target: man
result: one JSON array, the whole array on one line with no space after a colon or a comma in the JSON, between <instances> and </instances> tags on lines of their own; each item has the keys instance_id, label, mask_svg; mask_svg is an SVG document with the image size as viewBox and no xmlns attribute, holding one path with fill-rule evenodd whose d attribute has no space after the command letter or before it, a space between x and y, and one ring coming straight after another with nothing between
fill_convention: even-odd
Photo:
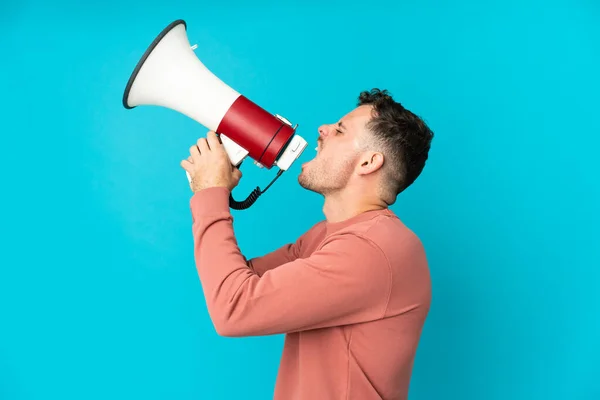
<instances>
[{"instance_id":1,"label":"man","mask_svg":"<svg viewBox=\"0 0 600 400\"><path fill-rule=\"evenodd\" d=\"M230 192L238 183L242 173L231 166L223 147L213 131L190 148L190 157L180 164L191 175L193 228L195 258L209 313L219 335L235 337L256 335L287 334L275 390L274 399L358 399L406 399L416 350L430 304L431 290L427 260L421 242L388 207L395 202L397 195L414 182L424 168L433 134L422 120L393 100L388 92L374 89L360 94L357 107L336 123L319 127L317 157L304 165L298 179L301 186L323 195L325 220L316 224L296 241L266 255L248 260L240 252L235 238L228 201Z\"/></svg>"}]
</instances>

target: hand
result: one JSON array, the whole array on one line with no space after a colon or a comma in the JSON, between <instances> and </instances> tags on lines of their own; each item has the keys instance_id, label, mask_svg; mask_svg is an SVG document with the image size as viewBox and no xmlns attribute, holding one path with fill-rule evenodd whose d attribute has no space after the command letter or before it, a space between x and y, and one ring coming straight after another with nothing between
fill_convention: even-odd
<instances>
[{"instance_id":1,"label":"hand","mask_svg":"<svg viewBox=\"0 0 600 400\"><path fill-rule=\"evenodd\" d=\"M180 163L181 167L189 173L191 179L190 186L191 190L195 193L204 189L215 187L224 187L231 191L237 186L242 175L241 171L232 165L223 145L215 132L209 131L206 138L200 138L195 145L190 147L190 157Z\"/></svg>"}]
</instances>

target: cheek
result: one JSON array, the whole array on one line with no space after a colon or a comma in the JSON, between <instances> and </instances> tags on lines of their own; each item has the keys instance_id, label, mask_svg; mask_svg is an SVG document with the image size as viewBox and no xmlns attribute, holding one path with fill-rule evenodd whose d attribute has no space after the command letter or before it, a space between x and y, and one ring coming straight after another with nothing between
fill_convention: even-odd
<instances>
[{"instance_id":1,"label":"cheek","mask_svg":"<svg viewBox=\"0 0 600 400\"><path fill-rule=\"evenodd\" d=\"M334 168L339 171L343 171L346 173L350 173L354 168L357 161L357 155L353 153L351 154L341 154L335 158L335 164Z\"/></svg>"},{"instance_id":2,"label":"cheek","mask_svg":"<svg viewBox=\"0 0 600 400\"><path fill-rule=\"evenodd\" d=\"M334 157L328 156L321 159L317 161L317 169L323 176L333 177L346 174L350 167L348 161L340 157Z\"/></svg>"}]
</instances>

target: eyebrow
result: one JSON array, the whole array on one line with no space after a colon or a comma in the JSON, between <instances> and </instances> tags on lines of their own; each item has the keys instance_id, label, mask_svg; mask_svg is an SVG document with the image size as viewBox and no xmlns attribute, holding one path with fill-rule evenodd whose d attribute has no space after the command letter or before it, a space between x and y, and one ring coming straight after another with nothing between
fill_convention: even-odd
<instances>
[{"instance_id":1,"label":"eyebrow","mask_svg":"<svg viewBox=\"0 0 600 400\"><path fill-rule=\"evenodd\" d=\"M341 120L339 123L338 121L338 127L339 127L344 130L346 130L346 128L343 124Z\"/></svg>"}]
</instances>

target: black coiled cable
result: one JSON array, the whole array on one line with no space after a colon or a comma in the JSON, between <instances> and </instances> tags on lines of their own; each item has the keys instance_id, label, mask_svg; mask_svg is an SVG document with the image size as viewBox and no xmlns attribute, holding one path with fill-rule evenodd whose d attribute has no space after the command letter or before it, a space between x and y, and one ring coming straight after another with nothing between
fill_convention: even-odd
<instances>
[{"instance_id":1,"label":"black coiled cable","mask_svg":"<svg viewBox=\"0 0 600 400\"><path fill-rule=\"evenodd\" d=\"M243 210L249 208L259 197L262 193L259 187L255 188L246 199L242 201L236 201L233 197L231 192L229 198L229 204L232 209L239 210Z\"/></svg>"},{"instance_id":2,"label":"black coiled cable","mask_svg":"<svg viewBox=\"0 0 600 400\"><path fill-rule=\"evenodd\" d=\"M280 177L284 170L279 170L276 176L263 191L260 187L256 187L248 196L245 200L241 201L236 201L233 197L231 192L229 198L229 204L232 209L239 210L244 210L248 208L253 205L258 198L267 191L270 186Z\"/></svg>"}]
</instances>

